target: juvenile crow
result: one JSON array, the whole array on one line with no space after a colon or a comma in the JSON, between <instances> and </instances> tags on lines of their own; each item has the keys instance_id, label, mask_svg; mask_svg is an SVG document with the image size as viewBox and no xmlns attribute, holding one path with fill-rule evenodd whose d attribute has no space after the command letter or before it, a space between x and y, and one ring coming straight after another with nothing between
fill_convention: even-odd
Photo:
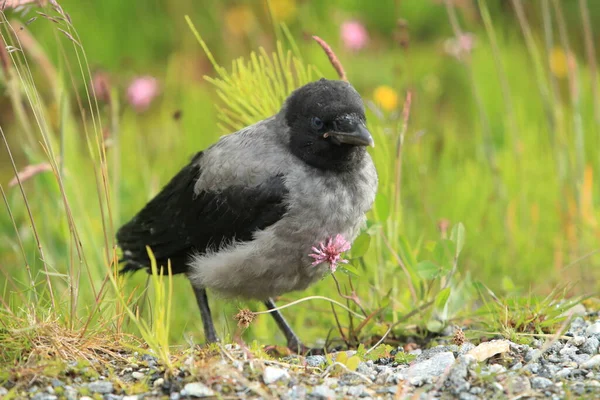
<instances>
[{"instance_id":1,"label":"juvenile crow","mask_svg":"<svg viewBox=\"0 0 600 400\"><path fill-rule=\"evenodd\" d=\"M377 185L377 173L365 146L373 145L373 139L366 127L364 107L360 96L348 82L322 79L303 86L292 93L277 114L223 138L207 149L199 153L130 221L117 231L117 239L123 253L124 272L150 268L146 246L150 247L159 265L166 266L169 259L174 274L184 273L191 281L200 310L207 343L217 339L206 295L207 288L228 296L261 299L270 310L275 307L272 297L291 291L304 289L324 275L329 266L326 262L315 266L309 255L313 246L339 234L351 242L356 238L375 197ZM280 313L276 311L271 313L285 335L289 349L301 352L304 347Z\"/></svg>"}]
</instances>

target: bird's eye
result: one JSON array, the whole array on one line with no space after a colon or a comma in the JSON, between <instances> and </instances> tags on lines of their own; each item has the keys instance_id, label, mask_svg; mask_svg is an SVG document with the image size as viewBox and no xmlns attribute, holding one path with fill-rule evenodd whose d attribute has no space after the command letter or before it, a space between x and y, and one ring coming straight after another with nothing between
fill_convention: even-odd
<instances>
[{"instance_id":1,"label":"bird's eye","mask_svg":"<svg viewBox=\"0 0 600 400\"><path fill-rule=\"evenodd\" d=\"M317 130L318 130L322 129L324 125L323 121L319 118L317 117L313 117L311 121L312 127Z\"/></svg>"}]
</instances>

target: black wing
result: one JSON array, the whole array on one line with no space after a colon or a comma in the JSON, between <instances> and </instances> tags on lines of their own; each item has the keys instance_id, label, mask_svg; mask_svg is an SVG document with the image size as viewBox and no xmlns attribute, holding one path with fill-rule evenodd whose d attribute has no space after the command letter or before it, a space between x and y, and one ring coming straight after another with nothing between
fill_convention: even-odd
<instances>
[{"instance_id":1,"label":"black wing","mask_svg":"<svg viewBox=\"0 0 600 400\"><path fill-rule=\"evenodd\" d=\"M218 192L204 191L194 194L194 186L201 172L197 162L203 153L199 153L190 164L184 168L130 221L117 231L117 241L123 252L122 260L125 264L121 272L127 272L145 268L149 269L150 261L145 247L150 246L159 266L165 266L170 258L173 274L187 272L189 258L194 252L203 253L210 249L217 249L220 245L233 241L247 241L252 239L253 233L277 222L286 212L284 201L287 192L281 175L274 176L259 185L251 187L233 186Z\"/></svg>"}]
</instances>

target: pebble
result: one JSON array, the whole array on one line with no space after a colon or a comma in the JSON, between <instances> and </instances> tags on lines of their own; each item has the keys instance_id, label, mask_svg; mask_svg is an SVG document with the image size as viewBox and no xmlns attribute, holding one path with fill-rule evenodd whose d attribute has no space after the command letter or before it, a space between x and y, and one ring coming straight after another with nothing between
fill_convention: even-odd
<instances>
[{"instance_id":1,"label":"pebble","mask_svg":"<svg viewBox=\"0 0 600 400\"><path fill-rule=\"evenodd\" d=\"M600 322L597 322L587 327L586 332L586 336L590 337L593 335L600 335Z\"/></svg>"},{"instance_id":2,"label":"pebble","mask_svg":"<svg viewBox=\"0 0 600 400\"><path fill-rule=\"evenodd\" d=\"M189 383L184 386L184 391L186 396L197 397L199 398L204 397L210 397L215 395L215 392L210 388L204 384L199 382ZM183 391L181 394L184 395Z\"/></svg>"},{"instance_id":3,"label":"pebble","mask_svg":"<svg viewBox=\"0 0 600 400\"><path fill-rule=\"evenodd\" d=\"M57 400L57 396L52 394L49 394L41 392L36 394L30 399L35 400Z\"/></svg>"},{"instance_id":4,"label":"pebble","mask_svg":"<svg viewBox=\"0 0 600 400\"><path fill-rule=\"evenodd\" d=\"M359 397L365 393L365 389L366 389L365 385L358 385L356 386L352 386L348 388L347 395L350 396L355 397Z\"/></svg>"},{"instance_id":5,"label":"pebble","mask_svg":"<svg viewBox=\"0 0 600 400\"><path fill-rule=\"evenodd\" d=\"M142 380L146 378L146 375L144 373L137 371L135 371L131 373L131 375L134 379L138 380Z\"/></svg>"},{"instance_id":6,"label":"pebble","mask_svg":"<svg viewBox=\"0 0 600 400\"><path fill-rule=\"evenodd\" d=\"M531 379L531 384L532 388L536 389L541 390L545 389L553 385L553 382L549 379L542 377L536 376Z\"/></svg>"},{"instance_id":7,"label":"pebble","mask_svg":"<svg viewBox=\"0 0 600 400\"><path fill-rule=\"evenodd\" d=\"M468 352L468 354L474 357L480 362L484 361L493 356L504 353L508 352L510 349L510 342L506 340L496 340L494 341L486 342L482 343L473 349Z\"/></svg>"},{"instance_id":8,"label":"pebble","mask_svg":"<svg viewBox=\"0 0 600 400\"><path fill-rule=\"evenodd\" d=\"M1 386L0 387L0 396L4 396L8 394L8 390L5 388Z\"/></svg>"},{"instance_id":9,"label":"pebble","mask_svg":"<svg viewBox=\"0 0 600 400\"><path fill-rule=\"evenodd\" d=\"M597 354L581 364L580 367L584 369L592 369L596 367L600 366L600 354Z\"/></svg>"},{"instance_id":10,"label":"pebble","mask_svg":"<svg viewBox=\"0 0 600 400\"><path fill-rule=\"evenodd\" d=\"M111 382L105 381L95 381L88 384L88 389L93 392L95 393L106 394L112 393L114 389L113 385Z\"/></svg>"},{"instance_id":11,"label":"pebble","mask_svg":"<svg viewBox=\"0 0 600 400\"><path fill-rule=\"evenodd\" d=\"M442 375L448 367L454 363L455 359L452 352L443 352L435 355L430 359L414 364L408 368L407 375L409 383L414 386L420 386L429 381L433 378Z\"/></svg>"},{"instance_id":12,"label":"pebble","mask_svg":"<svg viewBox=\"0 0 600 400\"><path fill-rule=\"evenodd\" d=\"M526 376L522 375L515 375L507 378L506 384L509 393L514 396L525 393L531 390L531 385L529 380Z\"/></svg>"},{"instance_id":13,"label":"pebble","mask_svg":"<svg viewBox=\"0 0 600 400\"><path fill-rule=\"evenodd\" d=\"M319 367L325 364L326 364L327 361L325 357L321 355L313 355L311 356L306 356L305 360L308 366L315 367Z\"/></svg>"},{"instance_id":14,"label":"pebble","mask_svg":"<svg viewBox=\"0 0 600 400\"><path fill-rule=\"evenodd\" d=\"M280 380L289 380L290 376L288 372L284 369L270 366L267 366L263 373L263 379L264 383L268 385Z\"/></svg>"},{"instance_id":15,"label":"pebble","mask_svg":"<svg viewBox=\"0 0 600 400\"><path fill-rule=\"evenodd\" d=\"M162 378L158 378L153 382L153 386L154 388L158 388L162 386L164 383L164 379Z\"/></svg>"},{"instance_id":16,"label":"pebble","mask_svg":"<svg viewBox=\"0 0 600 400\"><path fill-rule=\"evenodd\" d=\"M599 350L600 345L600 341L597 337L593 336L587 339L585 343L581 346L581 352L592 355L597 354Z\"/></svg>"},{"instance_id":17,"label":"pebble","mask_svg":"<svg viewBox=\"0 0 600 400\"><path fill-rule=\"evenodd\" d=\"M311 397L314 397L320 399L334 399L337 397L335 391L324 385L319 385L315 387L314 387L313 391L310 394Z\"/></svg>"}]
</instances>

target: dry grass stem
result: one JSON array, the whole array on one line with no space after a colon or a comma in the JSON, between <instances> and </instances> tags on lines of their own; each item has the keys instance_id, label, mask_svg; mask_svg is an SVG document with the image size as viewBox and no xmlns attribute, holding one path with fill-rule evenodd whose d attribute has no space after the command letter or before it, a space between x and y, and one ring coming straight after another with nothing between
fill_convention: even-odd
<instances>
[{"instance_id":1,"label":"dry grass stem","mask_svg":"<svg viewBox=\"0 0 600 400\"><path fill-rule=\"evenodd\" d=\"M317 36L311 36L323 49L327 55L332 65L337 72L340 79L344 81L348 81L345 71L341 63L332 49L324 40Z\"/></svg>"}]
</instances>

